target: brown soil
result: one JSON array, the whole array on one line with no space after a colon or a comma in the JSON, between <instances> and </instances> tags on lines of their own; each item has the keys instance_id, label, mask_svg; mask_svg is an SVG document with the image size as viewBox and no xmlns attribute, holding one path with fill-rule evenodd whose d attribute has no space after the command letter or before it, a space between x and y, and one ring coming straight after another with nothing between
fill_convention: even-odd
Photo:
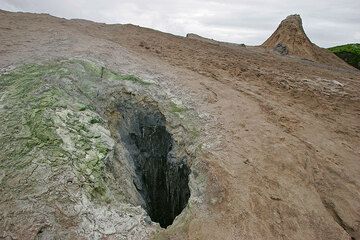
<instances>
[{"instance_id":1,"label":"brown soil","mask_svg":"<svg viewBox=\"0 0 360 240\"><path fill-rule=\"evenodd\" d=\"M161 87L175 95L205 117L201 134L206 146L199 164L208 177L204 198L201 206L186 213L186 221L175 223L169 228L160 232L158 238L179 239L351 239L360 239L360 98L360 71L340 62L333 56L324 61L315 57L306 59L293 55L281 56L263 47L230 47L177 36L131 25L107 25L81 20L65 20L42 14L11 13L0 11L0 67L52 58L79 56L99 59L112 69L130 72L143 77L156 75Z\"/></svg>"}]
</instances>

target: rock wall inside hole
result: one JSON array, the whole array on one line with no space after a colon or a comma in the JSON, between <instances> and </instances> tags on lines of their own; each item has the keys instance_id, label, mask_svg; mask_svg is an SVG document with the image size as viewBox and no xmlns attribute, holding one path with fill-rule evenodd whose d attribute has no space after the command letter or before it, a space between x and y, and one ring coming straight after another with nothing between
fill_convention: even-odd
<instances>
[{"instance_id":1,"label":"rock wall inside hole","mask_svg":"<svg viewBox=\"0 0 360 240\"><path fill-rule=\"evenodd\" d=\"M166 120L163 114L152 104L142 104L134 102L131 100L123 100L118 106L118 110L121 115L119 131L122 140L130 155L130 159L134 168L135 176L134 182L144 201L144 207L152 220L159 223L161 227L165 228L173 223L176 216L180 214L187 204L190 194L188 183L190 170L188 166L186 157L177 157L174 148L175 142L165 126Z\"/></svg>"}]
</instances>

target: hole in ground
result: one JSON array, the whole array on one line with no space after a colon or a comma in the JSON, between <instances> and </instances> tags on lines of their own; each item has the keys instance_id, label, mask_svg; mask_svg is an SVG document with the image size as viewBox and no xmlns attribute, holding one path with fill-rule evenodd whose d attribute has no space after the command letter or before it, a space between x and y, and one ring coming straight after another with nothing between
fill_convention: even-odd
<instances>
[{"instance_id":1,"label":"hole in ground","mask_svg":"<svg viewBox=\"0 0 360 240\"><path fill-rule=\"evenodd\" d=\"M119 132L133 162L136 178L134 182L144 201L144 207L152 220L159 223L161 227L165 228L172 224L176 216L180 214L187 204L190 194L188 180L190 171L185 157L179 159L176 155L174 148L174 141L171 134L167 130L165 126L166 120L162 113L156 107L151 104L143 105L129 100L125 100L117 107L122 117Z\"/></svg>"}]
</instances>

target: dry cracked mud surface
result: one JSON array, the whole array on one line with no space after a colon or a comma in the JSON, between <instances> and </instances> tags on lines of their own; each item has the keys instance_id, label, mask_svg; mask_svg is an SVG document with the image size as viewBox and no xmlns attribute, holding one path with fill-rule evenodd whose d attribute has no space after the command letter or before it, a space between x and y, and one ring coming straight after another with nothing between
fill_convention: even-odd
<instances>
[{"instance_id":1,"label":"dry cracked mud surface","mask_svg":"<svg viewBox=\"0 0 360 240\"><path fill-rule=\"evenodd\" d=\"M177 36L131 25L109 25L82 20L66 20L43 14L15 13L0 11L0 114L3 121L0 140L4 152L0 154L0 239L345 239L360 239L360 71L336 60L320 61L290 54L282 55L263 47L237 46ZM161 201L172 214L178 216L159 225L149 213L160 206L157 202L165 193L152 193L165 187L172 197ZM147 165L146 160L154 158L166 161L160 169L154 164ZM158 172L153 179L142 172ZM161 171L167 171L164 182L156 179L164 177ZM174 182L179 189L170 191Z\"/></svg>"}]
</instances>

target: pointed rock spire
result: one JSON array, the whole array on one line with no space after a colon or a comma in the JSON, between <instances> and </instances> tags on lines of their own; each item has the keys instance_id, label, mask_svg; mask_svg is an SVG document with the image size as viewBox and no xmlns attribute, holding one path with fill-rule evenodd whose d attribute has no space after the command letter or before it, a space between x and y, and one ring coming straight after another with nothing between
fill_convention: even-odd
<instances>
[{"instance_id":1,"label":"pointed rock spire","mask_svg":"<svg viewBox=\"0 0 360 240\"><path fill-rule=\"evenodd\" d=\"M275 50L279 52L284 55L288 53L291 54L310 57L310 59L314 59L314 52L313 50L314 46L305 33L302 24L302 20L300 15L291 15L282 21L276 30L262 45L266 48Z\"/></svg>"},{"instance_id":2,"label":"pointed rock spire","mask_svg":"<svg viewBox=\"0 0 360 240\"><path fill-rule=\"evenodd\" d=\"M295 14L287 17L280 24L276 30L261 46L275 51L282 55L296 55L309 60L316 61L333 65L344 65L343 61L327 50L319 47L311 42L305 33L300 15Z\"/></svg>"}]
</instances>

